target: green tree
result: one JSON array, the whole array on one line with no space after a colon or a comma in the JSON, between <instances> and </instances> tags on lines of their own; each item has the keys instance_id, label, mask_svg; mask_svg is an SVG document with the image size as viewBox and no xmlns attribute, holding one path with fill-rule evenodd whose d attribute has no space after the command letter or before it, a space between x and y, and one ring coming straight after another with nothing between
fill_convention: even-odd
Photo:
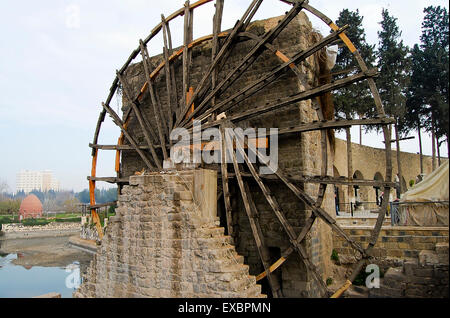
<instances>
[{"instance_id":1,"label":"green tree","mask_svg":"<svg viewBox=\"0 0 450 318\"><path fill-rule=\"evenodd\" d=\"M436 139L440 144L445 137L448 145L449 127L449 103L448 99L449 77L449 18L447 10L439 6L437 7L430 6L424 9L425 16L422 25L422 33L420 46L416 44L412 51L411 81L408 89L407 100L407 112L405 118L404 132L409 129L421 127L433 135L436 135Z\"/></svg>"},{"instance_id":2,"label":"green tree","mask_svg":"<svg viewBox=\"0 0 450 318\"><path fill-rule=\"evenodd\" d=\"M370 115L374 112L375 106L368 86L365 82L351 85L340 90L334 95L335 115L338 118L342 118L349 119L357 115L361 116L366 115ZM373 67L375 60L374 50L375 46L369 45L366 40L366 36L365 31L362 25L363 19L358 10L352 11L344 8L340 13L336 23L340 26L348 25L349 27L346 33L349 38L358 50L369 68ZM352 75L357 73L359 69L358 63L351 52L344 46L339 48L336 64L333 73L342 74L337 76L337 78L342 78L346 76Z\"/></svg>"},{"instance_id":3,"label":"green tree","mask_svg":"<svg viewBox=\"0 0 450 318\"><path fill-rule=\"evenodd\" d=\"M405 46L400 38L402 33L399 29L396 18L390 15L387 9L382 9L382 21L380 22L382 30L378 32L379 41L379 45L377 53L378 63L378 68L380 72L377 82L383 104L386 114L395 118L398 122L401 121L406 112L406 97L409 79L409 75L410 61L408 56L409 48Z\"/></svg>"}]
</instances>

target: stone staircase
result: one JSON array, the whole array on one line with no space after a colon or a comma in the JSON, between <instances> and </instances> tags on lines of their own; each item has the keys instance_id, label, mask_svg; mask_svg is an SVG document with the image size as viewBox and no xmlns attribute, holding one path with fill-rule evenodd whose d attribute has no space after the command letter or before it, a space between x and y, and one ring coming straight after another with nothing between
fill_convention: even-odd
<instances>
[{"instance_id":1,"label":"stone staircase","mask_svg":"<svg viewBox=\"0 0 450 318\"><path fill-rule=\"evenodd\" d=\"M249 267L245 265L243 256L238 255L232 243L231 237L224 235L224 228L218 226L219 222L215 215L208 218L194 199L196 186L194 181L196 169L180 177L177 172L161 174L157 173L133 178L128 186L124 187L118 201L117 215L111 218L101 245L96 253L80 288L73 296L78 297L177 297L188 298L201 297L250 298L265 297L261 292L261 285L257 285L255 276L249 275Z\"/></svg>"}]
</instances>

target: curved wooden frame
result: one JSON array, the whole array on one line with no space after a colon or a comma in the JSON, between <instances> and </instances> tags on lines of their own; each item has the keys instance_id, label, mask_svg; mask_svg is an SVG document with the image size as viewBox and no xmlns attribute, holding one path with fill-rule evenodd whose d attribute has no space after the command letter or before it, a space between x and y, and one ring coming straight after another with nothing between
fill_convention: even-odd
<instances>
[{"instance_id":1,"label":"curved wooden frame","mask_svg":"<svg viewBox=\"0 0 450 318\"><path fill-rule=\"evenodd\" d=\"M198 113L200 120L204 120L227 103L215 104L215 95L226 83L216 83L215 66L226 53L229 44L237 37L244 37L257 43L254 50L247 55L250 65L257 57L255 52L260 47L273 52L281 61L280 72L289 67L297 76L302 76L295 62L301 59L297 56L289 57L271 45L271 40L279 34L278 26L261 38L244 31L263 0L253 0L243 17L231 32L220 32L220 27L223 4L223 0L216 0L216 14L218 18L214 18L214 33L192 41L192 10L214 0L201 0L191 4L187 1L185 6L161 21L141 43L140 47L132 52L129 58L117 73L98 119L92 145L97 145L102 124L108 111L122 131L116 146L115 170L117 174L116 182L120 181L120 165L121 145L123 145L129 120L130 108L124 122L109 108L109 104L117 90L121 77L130 64L158 32L164 30L165 48L171 51L171 39L168 49L166 41L168 23L179 16L185 16L185 39L183 47L170 55L151 72L136 98L130 101L138 106L146 90L152 91L152 83L164 68L179 57L183 56L183 73L187 72L185 63L189 50L207 41L213 41L213 57L212 64L197 90L191 94L190 98L186 98L183 112L177 118L176 126L189 128L191 119ZM384 200L379 210L379 215L367 247L363 248L356 242L350 239L336 223L321 207L329 180L325 179L319 180L318 199L314 200L301 190L281 171L273 173L302 200L313 212L299 235L294 238L291 227L284 219L274 197L264 192L265 187L260 177L254 174L252 176L258 183L291 239L292 246L283 253L281 258L271 265L263 258L264 246L258 246L265 271L256 277L258 281L267 276L275 295L280 295L271 279L271 273L281 266L293 251L297 251L318 280L323 289L327 291L314 265L310 263L308 257L300 244L313 225L318 216L335 231L346 239L362 256L344 286L332 297L339 297L351 284L369 257L378 238L387 208L388 200ZM279 0L294 7L279 24L286 24L303 9L316 16L329 26L334 37L339 37L357 61L361 74L327 87L318 87L317 92L309 95L307 90L302 97L300 92L297 100L286 101L287 104L300 100L316 98L324 93L360 80L367 80L378 112L378 120L365 123L370 124L382 125L386 150L386 179L382 184L385 192L389 194L392 182L391 137L389 126L392 122L385 114L379 93L373 79L374 73L368 69L357 49L345 34L346 27L340 28L329 18L303 0L297 1ZM322 162L321 173L324 178L327 174L328 156L326 129L346 127L353 126L354 122L336 123L330 128L327 124L320 106L315 109L319 119L323 124L308 129L300 127L291 131L291 133L314 130L321 130L321 150ZM95 205L95 189L96 171L99 147L92 147L92 167L89 185L91 211L99 233L99 238L103 235ZM212 72L212 92L207 97L207 101L202 100L199 108L188 114L188 110L196 102L203 86L205 79ZM244 203L250 199L245 194L243 176L235 164L235 175L238 179ZM220 126L222 132L225 126L234 126L230 119L209 121L207 127ZM268 84L262 80L253 87L244 88L254 94ZM228 192L228 174L226 166L222 165L222 181ZM238 77L246 70L245 65L235 69L226 76L231 79L236 73ZM211 98L214 107L208 110L202 108ZM284 104L276 104L271 108L261 110L262 112L284 107ZM219 51L218 38L226 38L225 44ZM228 221L231 211L230 203L225 200ZM253 214L251 202L246 207L249 217ZM325 41L321 46L312 47L318 50L327 45ZM160 139L162 148L165 149L164 141ZM278 72L264 77L277 76ZM347 184L353 183L350 175ZM224 135L223 141L231 136ZM251 164L246 162L252 172ZM230 223L227 230L232 231ZM254 236L256 240L264 238ZM255 230L259 225L255 223Z\"/></svg>"}]
</instances>

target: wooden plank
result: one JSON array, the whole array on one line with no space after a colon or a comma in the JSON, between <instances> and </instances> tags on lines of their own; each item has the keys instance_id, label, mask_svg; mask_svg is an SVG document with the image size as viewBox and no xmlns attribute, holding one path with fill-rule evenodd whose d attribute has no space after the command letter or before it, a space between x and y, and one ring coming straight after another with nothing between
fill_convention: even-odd
<instances>
[{"instance_id":1,"label":"wooden plank","mask_svg":"<svg viewBox=\"0 0 450 318\"><path fill-rule=\"evenodd\" d=\"M132 146L138 153L144 162L151 171L155 171L155 168L145 155L142 150L140 150L136 142L133 138L127 131L124 127L122 121L118 115L108 106L106 104L102 103L102 105L108 113L112 118L116 125L121 129L125 136Z\"/></svg>"},{"instance_id":2,"label":"wooden plank","mask_svg":"<svg viewBox=\"0 0 450 318\"><path fill-rule=\"evenodd\" d=\"M162 24L163 28L163 38L164 46L163 50L165 65L164 70L165 68L166 83L168 103L169 113L165 116L165 120L167 120L168 126L167 136L170 136L170 131L173 127L173 117L172 115L175 110L175 106L176 100L174 100L174 94L172 84L173 83L172 74L170 67L170 63L169 58L171 53L169 49L168 38L167 24L165 20L164 15L161 15ZM170 137L169 140L170 143Z\"/></svg>"},{"instance_id":3,"label":"wooden plank","mask_svg":"<svg viewBox=\"0 0 450 318\"><path fill-rule=\"evenodd\" d=\"M228 234L234 238L235 234L233 229L232 218L232 209L231 205L229 188L228 179L227 158L226 143L223 126L220 126L221 140L221 167L222 183L224 198L227 226Z\"/></svg>"},{"instance_id":4,"label":"wooden plank","mask_svg":"<svg viewBox=\"0 0 450 318\"><path fill-rule=\"evenodd\" d=\"M325 293L327 293L327 288L325 283L318 272L314 264L310 261L308 256L304 247L296 242L297 237L294 230L285 217L276 199L265 185L260 178L253 165L250 161L239 141L236 139L236 145L249 169L262 192L278 219L287 235L293 247L298 253L308 268L313 274ZM238 170L237 162L233 153L233 163L235 166L235 170L238 181L242 179ZM231 145L230 135L228 137L228 145ZM243 136L238 136L242 141L244 141ZM227 135L227 131L225 131L225 135Z\"/></svg>"},{"instance_id":5,"label":"wooden plank","mask_svg":"<svg viewBox=\"0 0 450 318\"><path fill-rule=\"evenodd\" d=\"M257 212L256 208L252 210L249 199L250 192L248 190L245 186L241 176L240 175L239 166L236 159L234 152L232 152L232 156L233 164L237 178L246 213L251 227L252 232L258 251L260 258L266 273L267 273L272 291L274 297L282 296L279 284L276 281L269 271L269 264L268 259L269 257L267 249L265 246L264 239L260 225L255 216ZM227 149L232 149L232 145L228 135L225 130L224 135Z\"/></svg>"},{"instance_id":6,"label":"wooden plank","mask_svg":"<svg viewBox=\"0 0 450 318\"><path fill-rule=\"evenodd\" d=\"M259 218L257 209L252 197L250 189L247 183L243 181L244 189L246 193L251 212L250 214L251 222L253 222L256 229L256 232L259 238L260 245L259 248L259 254L267 277L271 288L273 297L278 298L283 297L279 281L277 277L271 274L270 269L270 253L268 248L265 243L263 233L259 222Z\"/></svg>"},{"instance_id":7,"label":"wooden plank","mask_svg":"<svg viewBox=\"0 0 450 318\"><path fill-rule=\"evenodd\" d=\"M101 204L91 205L87 208L92 209L98 209L103 207L116 206L117 206L117 201L114 201L112 202L105 203Z\"/></svg>"},{"instance_id":8,"label":"wooden plank","mask_svg":"<svg viewBox=\"0 0 450 318\"><path fill-rule=\"evenodd\" d=\"M355 179L349 182L346 177L317 176L285 176L289 181L293 183L318 183L338 185L342 185L375 187L382 187L386 186L393 187L397 184L393 182L378 181L376 180L363 180ZM266 181L279 182L279 178L274 174L266 174L262 175L259 175L260 178L266 180ZM241 172L242 176L245 178L253 177L250 173ZM228 173L228 178L235 178L235 175L232 173ZM221 178L220 173L217 178Z\"/></svg>"},{"instance_id":9,"label":"wooden plank","mask_svg":"<svg viewBox=\"0 0 450 318\"><path fill-rule=\"evenodd\" d=\"M151 98L153 109L153 111L157 125L160 142L162 148L164 160L168 158L167 152L165 144L165 139L162 124L161 126L162 119L160 116L159 108L161 108L157 101L154 89L152 80L150 76L150 72L149 57L147 49L145 46L143 41L141 39L140 43L141 47L141 52L145 74L149 85L148 87Z\"/></svg>"},{"instance_id":10,"label":"wooden plank","mask_svg":"<svg viewBox=\"0 0 450 318\"><path fill-rule=\"evenodd\" d=\"M96 177L88 176L87 179L90 180L102 182L105 182L113 184L118 183L129 183L129 178L108 177Z\"/></svg>"},{"instance_id":11,"label":"wooden plank","mask_svg":"<svg viewBox=\"0 0 450 318\"><path fill-rule=\"evenodd\" d=\"M190 18L189 1L185 1L185 6L184 16L183 43L184 47L183 52L182 68L183 80L183 108L187 108L187 93L189 89L189 52L188 43L189 45L190 33L189 35L190 30L189 25L190 27Z\"/></svg>"},{"instance_id":12,"label":"wooden plank","mask_svg":"<svg viewBox=\"0 0 450 318\"><path fill-rule=\"evenodd\" d=\"M131 106L137 118L147 143L149 147L155 163L158 168L162 169L161 163L155 150L149 133L146 127L141 111L137 102L133 101L130 88L125 78L124 79L117 70L117 76L122 84L124 94Z\"/></svg>"},{"instance_id":13,"label":"wooden plank","mask_svg":"<svg viewBox=\"0 0 450 318\"><path fill-rule=\"evenodd\" d=\"M223 14L224 0L216 0L215 7L216 11L213 20L213 35L211 52L211 63L213 63L216 57L219 50L219 46L220 44L218 35L221 30L222 18ZM217 81L218 71L215 67L211 75L211 88L214 89L216 85ZM211 120L215 120L216 113L212 113ZM212 101L212 106L216 105L215 104L215 96Z\"/></svg>"},{"instance_id":14,"label":"wooden plank","mask_svg":"<svg viewBox=\"0 0 450 318\"><path fill-rule=\"evenodd\" d=\"M89 143L89 147L94 149L109 150L118 150L123 151L130 150L134 150L134 148L132 146L128 145L102 145ZM142 145L139 145L139 149L144 150L148 150L151 148L150 147ZM154 148L161 148L161 146L159 145L154 145Z\"/></svg>"}]
</instances>

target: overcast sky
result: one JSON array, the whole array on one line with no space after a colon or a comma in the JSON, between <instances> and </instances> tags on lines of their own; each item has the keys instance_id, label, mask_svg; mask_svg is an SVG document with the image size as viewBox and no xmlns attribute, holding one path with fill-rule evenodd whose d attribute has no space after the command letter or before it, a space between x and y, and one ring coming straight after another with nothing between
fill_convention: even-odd
<instances>
[{"instance_id":1,"label":"overcast sky","mask_svg":"<svg viewBox=\"0 0 450 318\"><path fill-rule=\"evenodd\" d=\"M36 170L52 170L64 189L79 191L87 187L86 177L90 171L90 150L87 146L92 139L101 103L106 98L116 70L121 67L130 54L138 45L138 40L147 36L152 28L159 22L161 12L167 16L183 6L184 0L156 1L134 0L121 1L117 0L28 1L3 1L0 13L1 28L0 57L0 179L8 182L11 191L15 191L15 176L21 169ZM364 24L369 42L376 44L382 8L387 8L397 18L405 43L410 46L419 41L424 6L439 5L449 8L446 0L389 0L341 1L309 0L311 4L335 20L342 8L359 9L364 18ZM195 12L194 38L212 33L211 18L215 7L211 3ZM251 1L248 0L225 0L224 28L231 28ZM283 14L290 7L276 0L265 0L254 19L261 19ZM114 153L101 152L97 176L113 176ZM116 142L120 131L107 119L103 127L100 142L110 144ZM381 136L365 136L362 143L373 146L382 147ZM176 45L181 44L181 35L177 31L182 25L182 18L179 22L170 24ZM418 148L416 140L402 143L402 151L417 152ZM158 37L151 42L157 44L150 47L150 54L161 53L162 39ZM424 135L424 152L431 155L431 141ZM329 30L313 18L314 26L325 33ZM117 101L113 99L111 105L117 109ZM353 139L358 142L357 127ZM447 153L445 144L441 153Z\"/></svg>"}]
</instances>

